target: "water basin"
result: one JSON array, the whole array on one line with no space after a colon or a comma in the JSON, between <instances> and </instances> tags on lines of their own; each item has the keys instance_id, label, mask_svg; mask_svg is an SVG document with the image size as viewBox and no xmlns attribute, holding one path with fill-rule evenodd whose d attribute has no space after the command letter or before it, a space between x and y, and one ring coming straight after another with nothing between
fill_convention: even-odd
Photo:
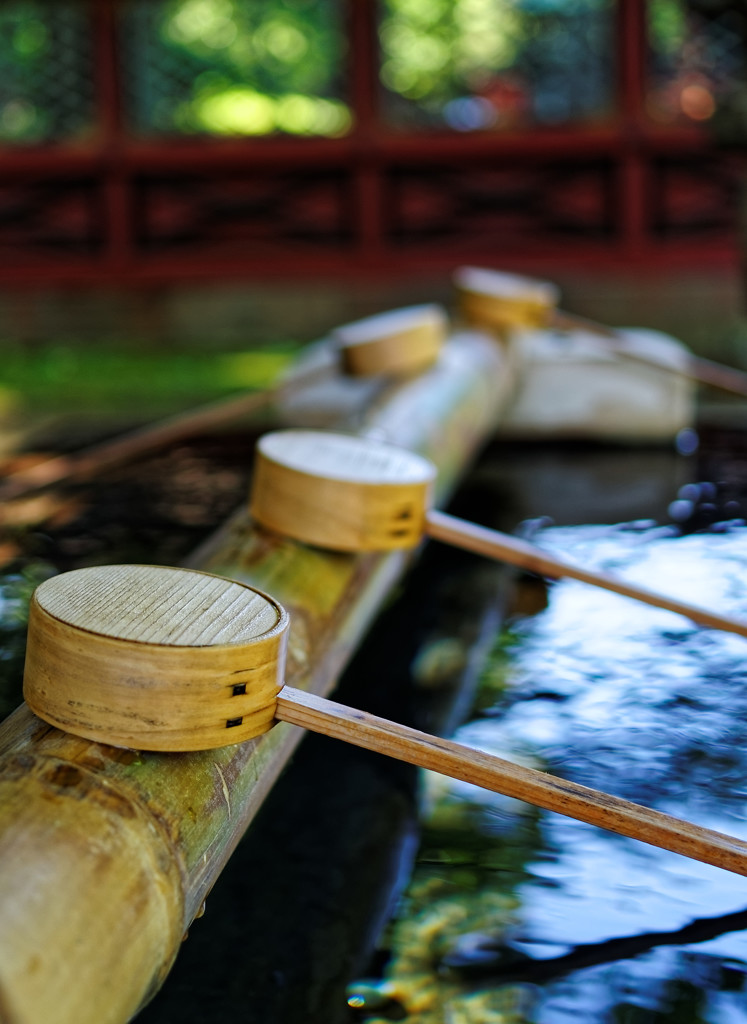
<instances>
[{"instance_id":1,"label":"water basin","mask_svg":"<svg viewBox=\"0 0 747 1024\"><path fill-rule=\"evenodd\" d=\"M428 775L426 817L417 865L385 943L390 958L376 984L404 1018L417 1024L451 1021L529 1024L677 1022L692 1024L740 1024L747 1021L747 882L742 877L459 783ZM496 639L472 718L456 732L463 742L747 840L747 639L733 634L699 628L682 617L569 579L548 584L544 609L532 615L514 615ZM703 502L717 491L683 484L656 518L616 524L578 523L540 528L533 540L554 553L732 616L747 619L747 528L740 518L726 520ZM355 1004L357 1019L377 1023L397 1015L378 1010L364 999ZM692 500L687 519L673 503ZM729 512L740 511L731 492Z\"/></svg>"}]
</instances>

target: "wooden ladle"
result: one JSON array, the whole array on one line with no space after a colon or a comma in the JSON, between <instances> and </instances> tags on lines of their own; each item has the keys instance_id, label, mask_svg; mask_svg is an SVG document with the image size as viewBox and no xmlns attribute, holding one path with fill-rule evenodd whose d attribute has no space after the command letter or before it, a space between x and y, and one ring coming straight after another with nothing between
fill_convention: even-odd
<instances>
[{"instance_id":1,"label":"wooden ladle","mask_svg":"<svg viewBox=\"0 0 747 1024\"><path fill-rule=\"evenodd\" d=\"M439 304L424 304L379 313L335 328L330 335L332 342L337 345L343 370L351 376L369 376L382 374L405 376L422 371L436 362L445 341L448 329L448 321L445 310Z\"/></svg>"},{"instance_id":2,"label":"wooden ladle","mask_svg":"<svg viewBox=\"0 0 747 1024\"><path fill-rule=\"evenodd\" d=\"M550 326L560 297L560 289L551 282L487 268L464 266L456 269L453 276L458 311L466 323L474 327L483 328L494 331L501 337L514 328L541 328Z\"/></svg>"},{"instance_id":3,"label":"wooden ladle","mask_svg":"<svg viewBox=\"0 0 747 1024\"><path fill-rule=\"evenodd\" d=\"M23 696L33 712L53 726L96 742L139 749L171 752L212 749L259 736L280 720L331 736L744 875L747 871L747 843L594 790L380 718L283 685L289 617L278 601L246 585L199 571L156 566L120 565L80 569L48 579L37 588L31 601Z\"/></svg>"},{"instance_id":4,"label":"wooden ladle","mask_svg":"<svg viewBox=\"0 0 747 1024\"><path fill-rule=\"evenodd\" d=\"M486 268L465 266L457 269L453 276L458 308L463 319L473 327L483 328L494 333L502 340L513 328L548 328L560 330L582 330L595 336L598 347L611 354L648 365L733 394L747 397L747 374L734 368L687 353L683 354L682 364L677 366L654 351L635 346L625 333L592 320L568 313L558 308L560 290L549 282Z\"/></svg>"},{"instance_id":5,"label":"wooden ladle","mask_svg":"<svg viewBox=\"0 0 747 1024\"><path fill-rule=\"evenodd\" d=\"M448 332L448 320L445 310L439 304L425 304L388 311L340 326L331 331L329 340L336 357L334 363L306 369L275 387L264 391L231 396L136 429L123 435L71 454L58 455L7 475L0 482L0 499L8 502L58 484L89 479L99 473L130 462L203 431L211 431L258 413L272 404L320 381L333 378L341 370L349 377L389 376L404 377L420 372L437 361Z\"/></svg>"},{"instance_id":6,"label":"wooden ladle","mask_svg":"<svg viewBox=\"0 0 747 1024\"><path fill-rule=\"evenodd\" d=\"M608 573L590 571L550 555L524 540L462 520L429 507L430 491L437 469L430 461L406 449L365 438L319 431L283 430L264 434L257 445L250 504L252 516L261 524L284 535L328 549L342 551L377 551L416 546L424 535L552 578L570 577L683 615L699 624L747 636L747 623L703 609L628 583Z\"/></svg>"}]
</instances>

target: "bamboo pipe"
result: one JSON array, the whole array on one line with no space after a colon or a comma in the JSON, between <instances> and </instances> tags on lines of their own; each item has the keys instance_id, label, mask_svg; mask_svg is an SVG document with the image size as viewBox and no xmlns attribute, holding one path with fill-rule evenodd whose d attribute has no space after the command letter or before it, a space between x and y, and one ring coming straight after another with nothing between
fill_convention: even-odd
<instances>
[{"instance_id":1,"label":"bamboo pipe","mask_svg":"<svg viewBox=\"0 0 747 1024\"><path fill-rule=\"evenodd\" d=\"M694 606L620 580L610 574L582 569L543 552L540 548L500 532L487 529L428 508L429 489L437 471L431 462L404 449L363 438L315 431L287 430L267 433L258 441L250 504L251 513L260 524L287 536L328 549L347 551L387 550L415 546L424 535L552 578L569 577L681 614L701 625L747 636L747 623Z\"/></svg>"},{"instance_id":2,"label":"bamboo pipe","mask_svg":"<svg viewBox=\"0 0 747 1024\"><path fill-rule=\"evenodd\" d=\"M16 1024L125 1024L165 977L179 943L302 736L302 730L282 724L253 741L193 754L141 754L91 742L45 725L24 704L0 726L0 1003ZM411 559L405 551L348 558L308 548L253 529L241 509L190 557L190 565L272 592L295 620L285 676L291 686L327 694ZM366 429L400 437L407 446L426 452L439 466L438 494L450 493L472 454L496 423L509 389L502 354L487 338L474 334L449 343L431 374L385 389L362 423Z\"/></svg>"},{"instance_id":3,"label":"bamboo pipe","mask_svg":"<svg viewBox=\"0 0 747 1024\"><path fill-rule=\"evenodd\" d=\"M432 304L391 311L338 327L331 334L330 339L337 358L332 364L312 368L276 387L257 393L229 397L137 429L118 438L95 445L76 453L57 456L6 476L0 486L0 500L12 501L60 483L86 480L99 473L131 461L203 430L214 429L264 410L273 402L291 396L302 388L335 376L339 365L349 377L363 377L381 375L404 376L421 371L436 362L446 336L448 322L442 307Z\"/></svg>"},{"instance_id":4,"label":"bamboo pipe","mask_svg":"<svg viewBox=\"0 0 747 1024\"><path fill-rule=\"evenodd\" d=\"M559 289L552 283L484 268L460 267L454 275L459 311L469 324L496 332L502 338L515 327L532 328L583 329L597 336L605 351L741 396L747 396L747 373L687 353L685 365L675 366L653 354L633 349L623 332L591 320L562 311L558 307Z\"/></svg>"},{"instance_id":5,"label":"bamboo pipe","mask_svg":"<svg viewBox=\"0 0 747 1024\"><path fill-rule=\"evenodd\" d=\"M212 749L263 734L279 719L479 786L736 873L747 875L747 842L447 740L382 719L283 684L289 616L275 600L249 586L198 571L151 566L103 566L68 572L38 586L31 605L24 691L29 707L48 723L76 735L117 746L174 751Z\"/></svg>"}]
</instances>

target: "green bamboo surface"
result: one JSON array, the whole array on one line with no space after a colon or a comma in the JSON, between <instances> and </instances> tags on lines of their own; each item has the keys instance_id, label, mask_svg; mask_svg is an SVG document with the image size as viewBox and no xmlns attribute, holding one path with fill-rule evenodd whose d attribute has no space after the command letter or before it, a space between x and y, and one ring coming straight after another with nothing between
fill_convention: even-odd
<instances>
[{"instance_id":1,"label":"green bamboo surface","mask_svg":"<svg viewBox=\"0 0 747 1024\"><path fill-rule=\"evenodd\" d=\"M174 755L122 751L70 737L41 723L22 705L0 728L0 1021L4 1024L115 1024L126 1021L163 980L184 933L301 736L301 730L281 723L254 741L206 752ZM287 680L294 687L327 694L412 556L408 553L350 555L322 552L253 528L243 507L190 560L191 565L261 587L285 605L292 618ZM498 421L512 390L512 375L499 348L481 336L467 335L452 337L439 364L421 376L387 387L358 418L358 429L427 454L438 466L437 503L443 502ZM132 891L140 895L133 910Z\"/></svg>"}]
</instances>

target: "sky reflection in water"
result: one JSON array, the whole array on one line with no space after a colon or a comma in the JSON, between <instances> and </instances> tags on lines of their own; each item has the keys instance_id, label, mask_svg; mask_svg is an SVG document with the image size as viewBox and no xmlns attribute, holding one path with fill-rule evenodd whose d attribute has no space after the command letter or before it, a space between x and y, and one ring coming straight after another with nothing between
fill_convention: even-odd
<instances>
[{"instance_id":1,"label":"sky reflection in water","mask_svg":"<svg viewBox=\"0 0 747 1024\"><path fill-rule=\"evenodd\" d=\"M747 840L747 638L697 627L677 615L572 580L552 584L547 610L517 625L518 640L511 653L508 691L485 716L461 728L457 739L500 755L545 767L554 773ZM521 908L514 946L538 958L563 955L571 946L649 932L674 931L699 918L714 917L747 908L747 879L554 814L540 812L544 851L529 867L529 878L520 887ZM552 982L538 992L530 1020L535 1024L559 1024L571 1020L747 1022L747 932L736 931L690 946L661 946L637 957L585 969ZM747 620L747 528L738 525L722 531L677 537L671 528L637 525L548 528L534 538L544 548L694 604ZM512 805L503 798L454 782L450 791L482 807L484 829L498 831ZM679 1018L676 1006L685 1001L689 1012ZM619 1016L621 1006L629 1007L629 1016Z\"/></svg>"}]
</instances>

